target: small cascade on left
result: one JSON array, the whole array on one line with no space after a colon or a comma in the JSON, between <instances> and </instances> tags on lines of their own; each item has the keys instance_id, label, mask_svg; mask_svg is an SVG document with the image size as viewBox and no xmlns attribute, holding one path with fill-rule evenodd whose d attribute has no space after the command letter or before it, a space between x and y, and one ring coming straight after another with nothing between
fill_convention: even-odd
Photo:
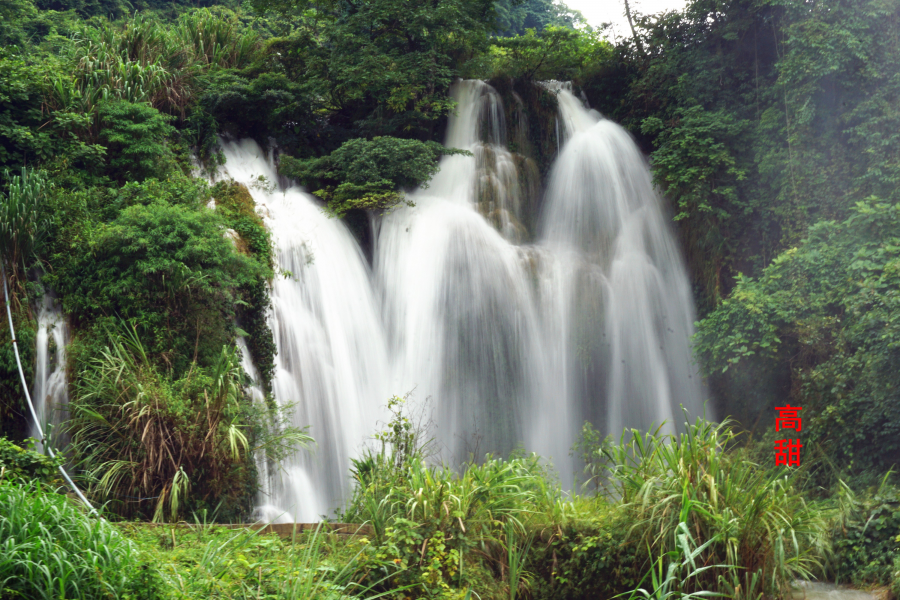
<instances>
[{"instance_id":1,"label":"small cascade on left","mask_svg":"<svg viewBox=\"0 0 900 600\"><path fill-rule=\"evenodd\" d=\"M357 455L381 415L380 410L388 398L386 345L369 270L362 251L342 221L327 217L318 201L298 187L273 187L279 179L273 161L254 141L222 142L226 162L222 174L247 186L260 214L272 234L278 271L271 286L272 313L268 316L277 350L273 390L277 403L291 406L292 426L309 428L309 434L318 442L313 449L299 451L280 465L261 486L268 495L268 501L258 508L258 517L269 522L314 522L327 515L350 494L349 460Z\"/></svg>"},{"instance_id":2,"label":"small cascade on left","mask_svg":"<svg viewBox=\"0 0 900 600\"><path fill-rule=\"evenodd\" d=\"M68 325L56 299L49 295L44 295L38 313L38 329L36 339L36 364L32 395L37 415L44 433L56 449L63 448L68 438L61 431L60 425L68 418L68 394L66 376L66 345L68 341ZM37 448L42 449L41 438L33 423L30 428L29 435L38 440Z\"/></svg>"},{"instance_id":3,"label":"small cascade on left","mask_svg":"<svg viewBox=\"0 0 900 600\"><path fill-rule=\"evenodd\" d=\"M251 357L248 345L244 337L237 337L236 344L241 354L241 366L250 379L250 384L248 388L251 401L255 405L264 405L266 398L260 382L260 377L257 369ZM272 494L272 478L269 464L264 451L257 451L254 457L260 487L256 506L265 506L271 502Z\"/></svg>"}]
</instances>

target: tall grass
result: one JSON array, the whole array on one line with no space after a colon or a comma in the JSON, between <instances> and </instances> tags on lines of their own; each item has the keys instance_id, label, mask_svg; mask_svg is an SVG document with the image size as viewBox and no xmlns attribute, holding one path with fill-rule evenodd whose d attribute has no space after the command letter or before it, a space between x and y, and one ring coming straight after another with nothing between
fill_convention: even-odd
<instances>
[{"instance_id":1,"label":"tall grass","mask_svg":"<svg viewBox=\"0 0 900 600\"><path fill-rule=\"evenodd\" d=\"M99 29L85 28L66 49L68 62L73 66L72 72L58 72L47 83L46 95L49 106L58 111L93 114L100 101L122 99L132 102L147 102L159 110L183 116L199 90L199 77L212 69L244 67L253 59L260 46L256 33L242 30L234 19L228 19L207 9L201 9L182 15L174 28L149 16L137 14L123 26L106 25Z\"/></svg>"},{"instance_id":2,"label":"tall grass","mask_svg":"<svg viewBox=\"0 0 900 600\"><path fill-rule=\"evenodd\" d=\"M242 370L234 348L224 347L216 364L210 369L193 368L181 380L173 381L159 371L149 359L135 330L126 326L124 332L110 332L109 344L76 381L71 407L72 418L69 424L75 458L88 470L90 491L98 500L111 501L110 509L127 516L139 514L161 521L167 518L177 520L190 498L216 502L242 494L253 474L250 458L254 451L269 449L251 447L243 412ZM304 445L312 439L297 430L286 429L279 437L265 440L269 444Z\"/></svg>"},{"instance_id":3,"label":"tall grass","mask_svg":"<svg viewBox=\"0 0 900 600\"><path fill-rule=\"evenodd\" d=\"M76 455L91 467L94 480L91 491L101 499L136 500L128 504L139 506L147 500L156 500L152 518L158 522L165 517L177 518L185 497L190 491L192 474L202 468L206 477L215 482L233 464L240 461L250 449L247 438L229 417L236 413L240 392L238 362L224 350L214 373L212 389L203 391L205 401L200 412L194 415L177 409L185 402L178 390L173 390L151 364L136 333L127 329L125 335L113 335L108 346L78 381L72 405L73 415L71 427Z\"/></svg>"},{"instance_id":4,"label":"tall grass","mask_svg":"<svg viewBox=\"0 0 900 600\"><path fill-rule=\"evenodd\" d=\"M156 557L162 562L161 574L173 597L189 599L199 598L210 599L226 598L240 600L352 600L363 597L372 600L388 595L401 594L412 587L400 585L392 587L389 592L378 592L373 588L391 577L384 577L372 584L360 584L368 569L366 562L367 544L338 539L322 532L321 526L311 533L294 535L289 541L261 535L257 529L243 529L227 532L212 526L201 525L196 530L197 537L182 534L176 550L174 540L170 556L175 559L170 563L165 555ZM141 545L151 553L159 552L155 539L149 546Z\"/></svg>"},{"instance_id":5,"label":"tall grass","mask_svg":"<svg viewBox=\"0 0 900 600\"><path fill-rule=\"evenodd\" d=\"M500 539L505 522L515 522L521 527L526 516L539 510L538 504L547 485L538 457L515 458L507 461L489 457L481 464L467 464L459 471L446 465L428 465L422 457L414 456L397 469L390 469L375 456L375 469L367 478L361 479L344 517L355 522L368 522L372 524L379 539L392 521L399 518L418 523L426 523L448 535L481 541Z\"/></svg>"},{"instance_id":6,"label":"tall grass","mask_svg":"<svg viewBox=\"0 0 900 600\"><path fill-rule=\"evenodd\" d=\"M747 597L749 587L758 587L770 596L786 589L792 579L809 577L820 569L830 550L827 513L822 506L806 502L794 484L794 475L786 469L764 468L748 460L741 450L734 448L736 436L728 421L717 424L698 419L694 424L686 424L685 433L678 435L661 435L658 430L650 433L626 432L619 444L599 449L608 463L608 491L634 523L630 535L636 536L641 546L661 555L677 550L677 530L684 525L693 538L703 543L703 551L697 560L703 565L723 565L703 572L692 581L690 591L731 588L736 597Z\"/></svg>"},{"instance_id":7,"label":"tall grass","mask_svg":"<svg viewBox=\"0 0 900 600\"><path fill-rule=\"evenodd\" d=\"M648 600L692 600L711 597L736 596L704 590L689 592L684 591L694 587L691 582L700 578L704 572L716 568L729 567L725 565L704 565L698 564L707 548L718 540L719 535L697 547L686 524L682 522L676 527L674 545L676 549L669 551L655 561L644 580L650 579L650 589L641 587L628 595L629 600L640 598Z\"/></svg>"},{"instance_id":8,"label":"tall grass","mask_svg":"<svg viewBox=\"0 0 900 600\"><path fill-rule=\"evenodd\" d=\"M41 205L49 186L43 174L23 166L20 175L12 175L7 171L4 176L10 183L6 194L0 193L0 254L6 265L9 285L15 291L24 284L24 274L29 260L39 248L48 224L47 219L43 217Z\"/></svg>"},{"instance_id":9,"label":"tall grass","mask_svg":"<svg viewBox=\"0 0 900 600\"><path fill-rule=\"evenodd\" d=\"M393 397L387 405L393 416L383 431L374 436L381 443L379 451L369 451L361 458L352 461L351 474L357 485L343 517L347 521L372 523L379 541L390 523L397 519L427 524L451 538L485 541L503 539L503 524L513 521L521 531L526 515L539 512L557 513L564 510L559 488L549 482L547 471L537 455L521 456L505 460L487 455L482 463L471 462L455 468L445 464L429 464L433 451L431 440L426 438L426 425L410 416L406 398Z\"/></svg>"},{"instance_id":10,"label":"tall grass","mask_svg":"<svg viewBox=\"0 0 900 600\"><path fill-rule=\"evenodd\" d=\"M508 521L505 525L506 567L507 572L508 596L509 600L516 600L520 592L529 593L532 585L533 576L524 569L534 538L534 534L528 535L523 539L514 522Z\"/></svg>"},{"instance_id":11,"label":"tall grass","mask_svg":"<svg viewBox=\"0 0 900 600\"><path fill-rule=\"evenodd\" d=\"M40 487L0 482L0 597L39 600L58 600L62 598L107 598L114 599L139 598L151 600L159 597L158 573L151 567L140 564L138 553L108 522L86 516L65 496L48 491Z\"/></svg>"}]
</instances>

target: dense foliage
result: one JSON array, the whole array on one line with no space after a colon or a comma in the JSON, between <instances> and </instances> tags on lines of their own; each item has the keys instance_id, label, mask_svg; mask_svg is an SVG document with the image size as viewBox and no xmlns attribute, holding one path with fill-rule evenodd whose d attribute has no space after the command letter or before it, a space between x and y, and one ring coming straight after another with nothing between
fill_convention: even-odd
<instances>
[{"instance_id":1,"label":"dense foliage","mask_svg":"<svg viewBox=\"0 0 900 600\"><path fill-rule=\"evenodd\" d=\"M276 350L267 320L269 283L276 274L270 237L247 189L233 181L205 181L221 162L217 136L252 138L278 155L280 173L304 183L339 217L361 220L405 201L404 192L429 182L442 155L459 152L439 145L454 104L448 89L457 76L488 79L504 99L510 149L530 199L523 228L533 232L540 212L540 183L558 149L555 96L538 80L570 80L600 111L626 126L650 155L655 180L669 198L701 311L695 353L722 415L732 415L762 441L744 443L731 427L698 421L678 437L627 432L618 445L589 434L577 449L589 467L591 494L566 499L543 462L534 456L492 457L448 467L433 458L394 398L394 419L374 450L354 464L355 493L341 518L373 524L373 536L342 553L316 537L288 544L242 532L226 538L197 526L198 546L180 555L174 529L163 573L139 567L136 551L102 523L84 518L66 498L22 481L53 478L51 461L20 448L28 425L6 319L0 327L0 431L14 441L0 441L3 558L0 596L152 597L157 588L174 597L359 597L500 598L688 597L704 589L743 599L782 594L792 577L821 576L899 587L897 494L885 474L900 461L900 305L900 196L900 2L894 0L784 2L777 0L691 0L683 10L657 15L631 14L635 36L610 43L564 5L546 0L257 0L245 3L94 0L11 0L0 5L0 246L26 380L35 378L36 309L43 294L58 293L72 329L67 368L72 411L70 463L90 495L116 516L173 521L197 514L246 519L256 487L254 453L274 459L311 440L265 402L252 402L236 341L243 336L265 393L271 392ZM772 408L787 403L803 406L804 470L769 470ZM60 576L36 568L56 547ZM140 552L161 553L156 536Z\"/></svg>"},{"instance_id":2,"label":"dense foliage","mask_svg":"<svg viewBox=\"0 0 900 600\"><path fill-rule=\"evenodd\" d=\"M420 186L428 187L426 182L438 171L438 159L443 156L468 152L456 149L449 149L436 142L427 142L389 137L375 137L370 140L357 138L346 142L329 155L314 159L298 160L288 156L281 159L280 172L286 176L294 178L310 188L316 190L315 194L328 202L329 209L339 216L352 209L386 210L403 201L403 194L398 189L410 190Z\"/></svg>"},{"instance_id":3,"label":"dense foliage","mask_svg":"<svg viewBox=\"0 0 900 600\"><path fill-rule=\"evenodd\" d=\"M900 216L896 205L875 201L858 204L844 222L824 221L809 229L809 237L797 247L777 257L758 279L740 278L731 296L700 325L697 347L706 366L721 373L720 377L738 384L750 378L771 379L781 368L783 381L796 381L792 390L771 386L780 393L743 407L748 420L756 419L761 411L772 411L772 399L789 399L804 408L805 439L820 445L836 463L850 470L866 469L878 472L900 461L898 398L898 313Z\"/></svg>"},{"instance_id":4,"label":"dense foliage","mask_svg":"<svg viewBox=\"0 0 900 600\"><path fill-rule=\"evenodd\" d=\"M844 484L838 493L840 516L835 523L835 568L837 577L858 585L886 585L895 580L894 594L900 582L900 560L897 556L897 547L900 540L896 534L900 527L900 509L897 492L883 481L874 492L860 497Z\"/></svg>"},{"instance_id":5,"label":"dense foliage","mask_svg":"<svg viewBox=\"0 0 900 600\"><path fill-rule=\"evenodd\" d=\"M17 446L5 438L0 438L0 471L2 471L2 480L9 481L21 481L26 482L36 480L47 484L56 482L59 478L58 467L62 461L59 456L55 460L28 447L24 448Z\"/></svg>"}]
</instances>

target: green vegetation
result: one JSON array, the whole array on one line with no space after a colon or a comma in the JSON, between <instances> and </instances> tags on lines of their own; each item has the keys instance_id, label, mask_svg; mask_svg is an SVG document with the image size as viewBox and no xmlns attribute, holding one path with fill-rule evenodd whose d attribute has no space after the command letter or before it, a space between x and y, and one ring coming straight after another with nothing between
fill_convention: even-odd
<instances>
[{"instance_id":1,"label":"green vegetation","mask_svg":"<svg viewBox=\"0 0 900 600\"><path fill-rule=\"evenodd\" d=\"M890 583L900 511L892 500L897 491L885 484L874 497L857 496L844 485L836 500L805 500L802 472L770 469L753 463L746 450L734 450L735 433L729 425L695 421L679 436L633 432L619 444L606 443L593 447L608 469L608 495L566 497L537 457L488 458L457 470L427 464L429 446L407 418L402 401L393 401L394 418L380 437L383 445L355 463L356 493L340 518L372 524L373 535L341 538L316 532L281 540L244 530L223 530L208 522L209 508L195 512L186 524L153 527L127 523L117 528L137 544L122 551L129 561L153 566L129 572L154 585L160 598L256 598L465 598L475 591L481 598L611 598L619 594L655 598L695 598L711 591L732 598L780 597L796 576L835 576L863 583ZM0 486L2 494L32 494L17 510L28 511L52 504L69 520L88 521L67 498L37 487L33 491L4 481ZM95 520L97 528L111 526Z\"/></svg>"},{"instance_id":2,"label":"green vegetation","mask_svg":"<svg viewBox=\"0 0 900 600\"><path fill-rule=\"evenodd\" d=\"M113 316L134 320L142 332L154 332L147 349L177 375L187 371L192 360L208 366L233 335L235 303L241 286L251 283L259 273L255 264L234 250L231 243L222 234L218 217L209 211L192 210L187 207L154 203L125 208L112 223L100 224L79 241L78 248L72 248L61 273L47 281L64 295L67 310L77 314L85 324Z\"/></svg>"},{"instance_id":3,"label":"green vegetation","mask_svg":"<svg viewBox=\"0 0 900 600\"><path fill-rule=\"evenodd\" d=\"M438 170L438 160L442 155L471 154L466 150L447 148L436 142L426 142L388 137L375 137L371 140L359 139L350 140L329 155L314 159L298 160L288 157L281 158L280 172L286 176L296 179L311 189L325 187L313 193L327 201L330 210L338 217L352 209L386 210L403 201L403 194L394 190L427 186L427 182Z\"/></svg>"},{"instance_id":4,"label":"green vegetation","mask_svg":"<svg viewBox=\"0 0 900 600\"><path fill-rule=\"evenodd\" d=\"M311 1L10 0L0 5L0 247L26 380L34 380L37 301L51 291L59 296L72 332L67 354L72 443L64 460L111 520L195 521L190 529L110 524L87 516L55 487L57 463L26 448L27 412L5 318L0 331L0 598L517 598L544 599L725 597L754 600L784 596L793 577L813 577L900 589L900 514L895 471L900 461L900 256L900 62L899 0L792 2L691 0L682 11L632 16L635 36L610 43L566 6L549 0ZM312 440L274 408L275 343L266 318L275 266L271 238L245 186L202 179L222 163L217 136L252 137L264 147L278 146L280 173L303 182L341 219L388 211L433 177L440 156L462 152L439 145L455 106L448 89L456 77L487 78L504 99L509 142L528 201L521 226L532 234L540 211L540 186L559 147L553 128L557 98L537 80L570 80L602 113L623 124L650 156L656 182L669 198L700 310L694 347L723 423L687 422L679 435L626 431L616 444L588 426L574 451L586 466L587 486L573 496L561 491L550 466L535 456L474 456L464 465L444 465L412 424L404 401L392 398L393 421L353 466L354 494L338 518L373 526L372 536L340 540L321 533L282 540L245 531L216 530L205 520L246 520L256 488L256 457L277 461ZM773 407L803 406L804 467L771 469ZM252 402L236 341L243 336L267 400Z\"/></svg>"},{"instance_id":5,"label":"green vegetation","mask_svg":"<svg viewBox=\"0 0 900 600\"><path fill-rule=\"evenodd\" d=\"M127 524L119 528L123 535L132 540L143 555L153 559L165 584L166 597L176 599L211 598L275 600L336 599L349 600L386 597L358 581L367 571L365 556L369 548L367 538L337 536L318 531L297 534L285 539L252 531L223 529L206 523L198 515L191 524L161 528L152 528L139 524ZM396 592L401 593L408 589L400 587Z\"/></svg>"},{"instance_id":6,"label":"green vegetation","mask_svg":"<svg viewBox=\"0 0 900 600\"><path fill-rule=\"evenodd\" d=\"M2 479L6 481L25 481L35 480L45 483L54 483L59 479L58 466L62 461L59 457L55 460L37 452L31 448L23 448L16 445L5 438L0 438L0 471L2 471Z\"/></svg>"},{"instance_id":7,"label":"green vegetation","mask_svg":"<svg viewBox=\"0 0 900 600\"><path fill-rule=\"evenodd\" d=\"M826 533L825 511L805 501L795 474L759 467L739 451L725 452L735 441L735 435L727 421L717 426L698 419L683 435L670 436L632 431L626 443L600 450L610 465L609 484L633 523L633 532L640 532L639 544L665 555L678 551L682 534L704 541L699 562L707 568L703 573L695 573L690 586L683 590L694 592L724 587L739 597L753 597L758 590L769 596L787 588L792 580L810 578L822 568L821 560L826 554L829 542Z\"/></svg>"},{"instance_id":8,"label":"green vegetation","mask_svg":"<svg viewBox=\"0 0 900 600\"><path fill-rule=\"evenodd\" d=\"M177 519L189 489L201 485L205 488L194 496L208 501L219 497L229 510L242 486L251 485L245 458L250 449L247 437L237 422L240 392L235 357L224 347L218 362L210 372L200 369L175 382L160 376L149 360L134 329L123 334L109 333L109 345L93 360L77 383L71 405L73 454L97 480L95 495L105 501L112 501L111 508L128 516L143 513L157 521L165 517ZM201 471L204 475L202 481L193 482Z\"/></svg>"},{"instance_id":9,"label":"green vegetation","mask_svg":"<svg viewBox=\"0 0 900 600\"><path fill-rule=\"evenodd\" d=\"M154 600L159 598L160 581L154 567L142 562L139 552L108 522L84 515L67 497L49 491L39 485L19 484L1 480L0 485L0 536L3 559L0 563L0 593L5 598L32 598L44 600L63 598L114 598L118 600Z\"/></svg>"},{"instance_id":10,"label":"green vegetation","mask_svg":"<svg viewBox=\"0 0 900 600\"><path fill-rule=\"evenodd\" d=\"M804 439L819 446L833 462L849 471L863 469L873 479L900 460L897 397L897 312L898 264L897 241L900 237L900 221L896 205L874 201L858 204L844 222L824 221L810 228L808 238L773 261L757 279L740 278L731 296L701 324L697 337L700 355L710 371L719 371L719 377L737 384L749 377L781 377L792 382L791 404L804 406ZM756 402L743 408L748 423L757 418L759 412L773 409L770 403ZM789 364L785 356L795 357Z\"/></svg>"},{"instance_id":11,"label":"green vegetation","mask_svg":"<svg viewBox=\"0 0 900 600\"><path fill-rule=\"evenodd\" d=\"M838 492L839 517L836 521L835 544L835 565L838 577L860 585L889 585L893 577L896 586L900 577L897 571L898 561L896 555L897 545L900 541L896 533L900 525L900 512L897 508L897 491L883 482L872 493L860 497L844 484Z\"/></svg>"},{"instance_id":12,"label":"green vegetation","mask_svg":"<svg viewBox=\"0 0 900 600\"><path fill-rule=\"evenodd\" d=\"M23 286L25 265L30 263L34 253L39 250L41 241L46 232L47 224L41 202L46 192L47 183L44 177L23 167L20 175L6 175L10 182L8 192L0 201L0 251L4 258L4 264L9 266L8 283L15 291Z\"/></svg>"}]
</instances>

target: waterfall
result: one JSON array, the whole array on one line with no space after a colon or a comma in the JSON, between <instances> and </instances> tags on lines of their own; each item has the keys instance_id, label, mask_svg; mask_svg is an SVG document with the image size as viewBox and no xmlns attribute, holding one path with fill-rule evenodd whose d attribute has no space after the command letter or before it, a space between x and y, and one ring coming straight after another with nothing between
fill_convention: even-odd
<instances>
[{"instance_id":1,"label":"waterfall","mask_svg":"<svg viewBox=\"0 0 900 600\"><path fill-rule=\"evenodd\" d=\"M644 429L667 420L670 431L680 419L679 403L696 416L701 413L703 390L691 360L690 341L694 316L688 279L645 160L626 131L585 107L564 84L547 84L559 99L558 136L560 147L541 205L536 165L508 150L503 105L497 92L483 81L460 81L451 90L459 106L448 122L446 146L470 150L471 156L445 156L430 184L410 194L412 202L376 218L372 268L343 222L326 216L318 202L296 185L267 190L258 180L279 181L271 159L252 141L224 142L225 174L247 185L274 239L279 274L273 282L271 324L278 353L273 387L277 402L291 406L295 426L308 426L319 447L312 453L302 451L265 477L261 516L271 520L314 520L339 506L349 493L348 464L378 427L388 397L413 392L414 401L428 402L440 458L453 464L489 452L504 455L521 445L554 461L564 485L572 485L576 463L567 456L584 420L617 437L625 426Z\"/></svg>"},{"instance_id":2,"label":"waterfall","mask_svg":"<svg viewBox=\"0 0 900 600\"><path fill-rule=\"evenodd\" d=\"M277 403L293 406L293 426L308 427L319 445L314 452L300 451L271 475L270 502L261 508L261 516L269 521L314 521L332 512L349 493L348 462L372 431L389 393L385 383L387 356L383 331L368 268L356 241L341 221L326 216L314 198L297 187L272 189L258 184L262 175L269 182L279 181L273 163L254 141L223 142L226 159L224 173L247 186L273 238L278 273L271 288L272 309L270 320L277 351L273 389Z\"/></svg>"},{"instance_id":3,"label":"waterfall","mask_svg":"<svg viewBox=\"0 0 900 600\"><path fill-rule=\"evenodd\" d=\"M32 395L36 413L46 436L53 441L54 448L61 448L67 442L67 436L61 434L59 425L67 419L68 398L65 351L68 340L68 325L56 300L51 295L44 295L38 311L38 326L36 338L36 367ZM36 426L31 423L29 436L39 440L36 448L41 449L40 438Z\"/></svg>"},{"instance_id":4,"label":"waterfall","mask_svg":"<svg viewBox=\"0 0 900 600\"><path fill-rule=\"evenodd\" d=\"M503 225L517 220L521 197L514 186L502 186L509 177L502 174L512 162L509 152L500 144L504 135L499 96L481 81L464 81L455 87L460 109L448 124L447 145L472 151L474 156L443 157L441 168L428 187L413 194L415 206L398 209L382 220L376 242L375 265L383 300L385 322L393 361L392 388L403 393L414 389L419 400L430 398L436 421L436 439L445 459L457 463L472 453L507 453L524 440L525 421L533 406L543 395L540 356L540 322L533 300L525 252L502 235L506 233L518 241L520 230ZM493 223L480 213L500 211L506 216ZM486 180L496 192L486 204L483 200ZM486 143L477 135L486 121ZM497 158L485 165L485 156Z\"/></svg>"},{"instance_id":5,"label":"waterfall","mask_svg":"<svg viewBox=\"0 0 900 600\"><path fill-rule=\"evenodd\" d=\"M258 405L265 409L265 395L262 388L258 371L252 360L247 342L244 337L238 337L236 343L241 355L241 367L251 380L248 389L250 398L253 404ZM267 458L264 451L257 450L253 458L257 471L260 487L257 499L257 506L262 507L271 506L273 495L272 483L273 479ZM277 424L269 424L273 427Z\"/></svg>"},{"instance_id":6,"label":"waterfall","mask_svg":"<svg viewBox=\"0 0 900 600\"><path fill-rule=\"evenodd\" d=\"M565 85L551 85L557 92L566 141L550 175L541 224L541 244L560 255L567 254L579 272L565 276L562 287L570 339L580 338L579 348L587 348L587 355L569 371L572 404L581 410L580 419L604 424L602 429L618 435L624 427L643 429L666 422L669 431L682 419L678 405L683 405L693 417L701 414L703 389L692 359L690 342L695 316L689 281L644 158L626 130L586 108Z\"/></svg>"}]
</instances>

